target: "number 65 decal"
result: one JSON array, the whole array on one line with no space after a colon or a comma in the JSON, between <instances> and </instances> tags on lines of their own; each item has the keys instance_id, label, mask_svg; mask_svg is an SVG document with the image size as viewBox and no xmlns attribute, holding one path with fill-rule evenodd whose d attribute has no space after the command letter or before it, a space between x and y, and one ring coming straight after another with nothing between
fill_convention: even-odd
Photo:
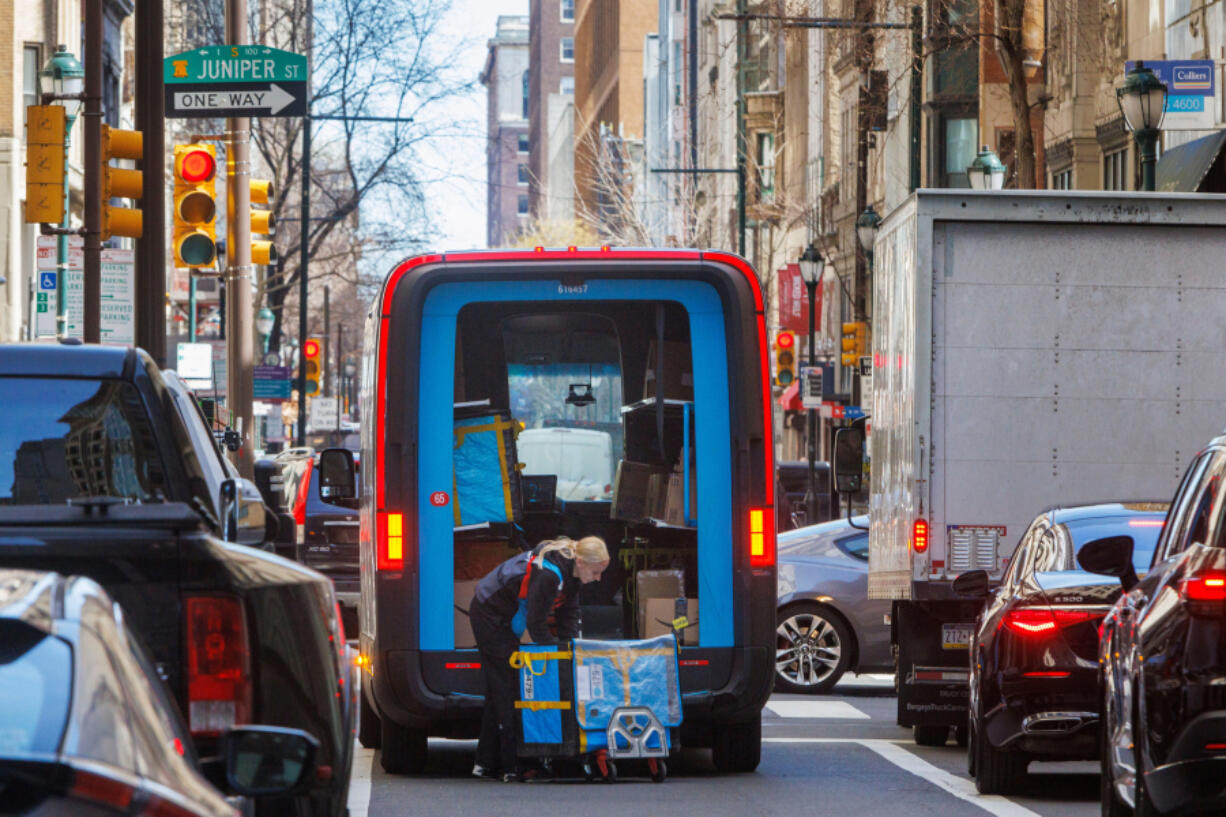
<instances>
[{"instance_id":1,"label":"number 65 decal","mask_svg":"<svg viewBox=\"0 0 1226 817\"><path fill-rule=\"evenodd\" d=\"M450 499L448 493L443 491L436 491L431 494L430 499L431 504L436 507L442 507L447 505Z\"/></svg>"}]
</instances>

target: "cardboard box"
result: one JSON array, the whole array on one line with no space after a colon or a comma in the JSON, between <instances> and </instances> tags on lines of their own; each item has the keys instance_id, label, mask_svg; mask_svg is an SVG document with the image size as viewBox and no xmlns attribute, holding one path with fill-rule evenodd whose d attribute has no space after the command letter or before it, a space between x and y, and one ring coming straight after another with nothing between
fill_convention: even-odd
<instances>
[{"instance_id":1,"label":"cardboard box","mask_svg":"<svg viewBox=\"0 0 1226 817\"><path fill-rule=\"evenodd\" d=\"M649 599L666 599L671 601L684 596L684 571L675 570L640 570L635 574L637 610L636 611L639 637L644 637L647 623L647 612L646 605Z\"/></svg>"},{"instance_id":2,"label":"cardboard box","mask_svg":"<svg viewBox=\"0 0 1226 817\"><path fill-rule=\"evenodd\" d=\"M454 601L453 606L455 649L461 649L472 648L476 646L469 618L468 613L478 581L454 581Z\"/></svg>"},{"instance_id":3,"label":"cardboard box","mask_svg":"<svg viewBox=\"0 0 1226 817\"><path fill-rule=\"evenodd\" d=\"M610 518L625 521L638 521L650 517L659 503L658 496L659 475L668 473L656 466L624 460L619 462L615 479L610 514Z\"/></svg>"},{"instance_id":4,"label":"cardboard box","mask_svg":"<svg viewBox=\"0 0 1226 817\"><path fill-rule=\"evenodd\" d=\"M483 578L503 562L520 553L519 549L505 540L493 540L495 541L456 542L454 546L454 579L458 581L475 581Z\"/></svg>"},{"instance_id":5,"label":"cardboard box","mask_svg":"<svg viewBox=\"0 0 1226 817\"><path fill-rule=\"evenodd\" d=\"M664 354L665 360L662 389L664 399L691 401L694 399L691 348L689 343L676 341L664 341ZM655 341L651 340L649 346L643 392L645 398L656 397L656 352Z\"/></svg>"},{"instance_id":6,"label":"cardboard box","mask_svg":"<svg viewBox=\"0 0 1226 817\"><path fill-rule=\"evenodd\" d=\"M645 607L646 624L642 637L649 638L667 634L672 632L671 622L676 618L676 599L658 598L649 598ZM698 600L686 598L686 615L689 625L679 632L679 643L683 646L697 646L699 639Z\"/></svg>"},{"instance_id":7,"label":"cardboard box","mask_svg":"<svg viewBox=\"0 0 1226 817\"><path fill-rule=\"evenodd\" d=\"M684 511L685 500L684 489L685 478L683 473L675 472L669 475L664 513L661 517L668 525L683 526L687 525L686 515ZM688 516L690 520L696 522L697 516L696 469L691 469L689 476L690 491Z\"/></svg>"}]
</instances>

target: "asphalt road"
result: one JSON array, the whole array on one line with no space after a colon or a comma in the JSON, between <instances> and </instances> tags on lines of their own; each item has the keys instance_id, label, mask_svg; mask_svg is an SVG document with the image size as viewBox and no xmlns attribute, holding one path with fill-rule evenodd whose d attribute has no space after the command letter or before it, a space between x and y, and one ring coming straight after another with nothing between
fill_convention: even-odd
<instances>
[{"instance_id":1,"label":"asphalt road","mask_svg":"<svg viewBox=\"0 0 1226 817\"><path fill-rule=\"evenodd\" d=\"M831 697L774 696L764 717L764 741L761 764L754 775L716 776L706 751L684 751L679 762L670 762L668 780L659 785L635 776L633 768L621 763L622 779L612 786L567 779L544 784L507 784L471 778L475 741L431 741L431 760L425 775L401 778L382 773L375 752L358 748L350 799L351 817L449 814L539 817L543 815L653 815L752 816L845 815L852 817L985 817L1088 817L1099 813L1097 765L1088 763L1031 764L1031 779L1026 795L1007 798L978 796L965 771L965 750L951 743L944 748L915 747L908 732L895 726L891 681L883 677L846 678Z\"/></svg>"}]
</instances>

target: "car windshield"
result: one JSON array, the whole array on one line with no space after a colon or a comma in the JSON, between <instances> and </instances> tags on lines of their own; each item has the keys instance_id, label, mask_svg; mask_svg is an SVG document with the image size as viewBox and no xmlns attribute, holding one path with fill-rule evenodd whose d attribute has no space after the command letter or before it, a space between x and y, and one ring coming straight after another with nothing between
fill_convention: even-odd
<instances>
[{"instance_id":1,"label":"car windshield","mask_svg":"<svg viewBox=\"0 0 1226 817\"><path fill-rule=\"evenodd\" d=\"M111 496L140 501L153 501L165 494L164 474L142 400L134 385L116 379L70 379L17 377L0 380L5 396L6 418L0 426L0 505L61 504L74 497Z\"/></svg>"},{"instance_id":2,"label":"car windshield","mask_svg":"<svg viewBox=\"0 0 1226 817\"><path fill-rule=\"evenodd\" d=\"M66 643L20 622L0 619L0 758L17 758L57 754L67 718L71 679L72 651Z\"/></svg>"},{"instance_id":3,"label":"car windshield","mask_svg":"<svg viewBox=\"0 0 1226 817\"><path fill-rule=\"evenodd\" d=\"M1045 537L1044 541L1048 546L1041 545L1036 555L1034 568L1035 572L1066 570L1077 570L1075 555L1084 544L1099 538L1122 535L1129 535L1134 539L1133 562L1136 571L1148 571L1165 516L1160 514L1143 515L1065 520L1055 526L1063 543L1070 541L1072 558L1066 544L1060 547L1050 547L1051 537Z\"/></svg>"}]
</instances>

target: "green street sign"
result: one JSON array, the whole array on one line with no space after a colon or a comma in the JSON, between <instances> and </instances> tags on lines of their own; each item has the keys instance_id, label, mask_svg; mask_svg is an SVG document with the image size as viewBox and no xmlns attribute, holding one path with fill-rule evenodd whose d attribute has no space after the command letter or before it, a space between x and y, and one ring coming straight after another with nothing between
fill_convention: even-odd
<instances>
[{"instance_id":1,"label":"green street sign","mask_svg":"<svg viewBox=\"0 0 1226 817\"><path fill-rule=\"evenodd\" d=\"M273 82L284 83L305 82L307 78L307 56L260 45L220 45L203 47L164 58L164 84L205 84L214 86L235 83Z\"/></svg>"},{"instance_id":2,"label":"green street sign","mask_svg":"<svg viewBox=\"0 0 1226 817\"><path fill-rule=\"evenodd\" d=\"M172 118L301 116L307 113L307 83L308 69L306 56L261 45L224 45L203 47L164 58L165 117Z\"/></svg>"}]
</instances>

